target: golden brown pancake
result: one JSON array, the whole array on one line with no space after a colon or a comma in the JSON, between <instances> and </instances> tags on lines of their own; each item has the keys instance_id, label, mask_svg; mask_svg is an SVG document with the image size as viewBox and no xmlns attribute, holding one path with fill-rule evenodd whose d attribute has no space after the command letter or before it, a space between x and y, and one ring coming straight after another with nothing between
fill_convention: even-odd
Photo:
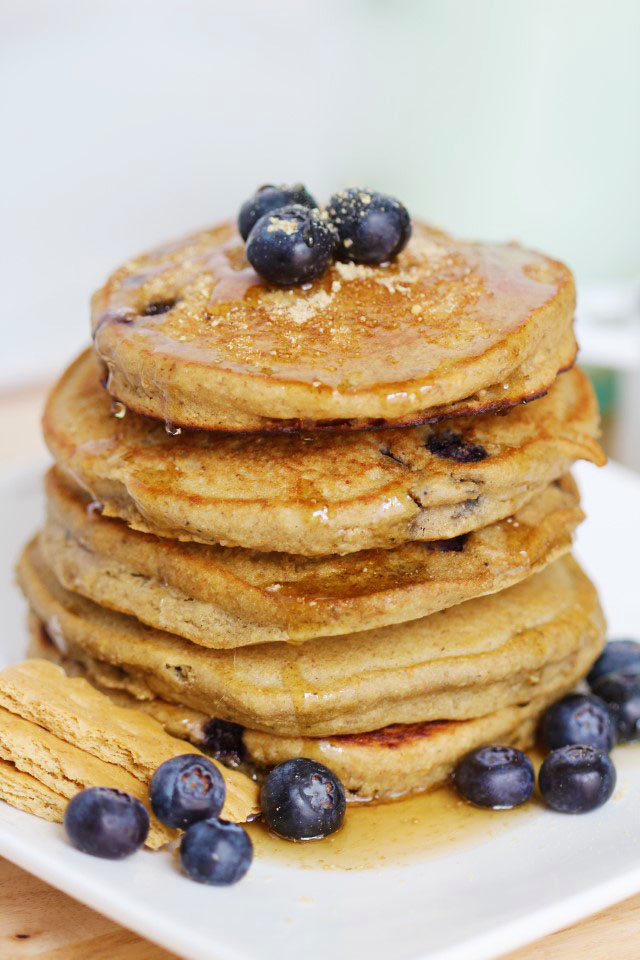
<instances>
[{"instance_id":1,"label":"golden brown pancake","mask_svg":"<svg viewBox=\"0 0 640 960\"><path fill-rule=\"evenodd\" d=\"M286 736L320 736L368 731L392 724L448 719L466 719L533 698L538 692L553 690L562 682L564 667L583 646L597 651L604 641L604 622L594 587L571 557L564 557L525 581L494 595L471 600L420 620L342 637L316 639L298 647L283 643L264 644L230 650L211 650L145 626L131 617L109 611L60 586L34 540L23 553L18 570L19 581L34 613L45 625L50 637L73 659L91 658L104 661L132 676L141 695L156 696L254 729Z\"/></svg>"},{"instance_id":2,"label":"golden brown pancake","mask_svg":"<svg viewBox=\"0 0 640 960\"><path fill-rule=\"evenodd\" d=\"M132 615L147 624L215 649L275 641L298 642L325 635L340 635L415 619L479 595L496 592L531 575L570 550L573 530L583 517L575 484L569 475L551 484L511 517L452 540L427 543L411 542L390 550L370 550L339 557L311 558L175 541L131 530L123 521L103 517L91 507L89 496L69 485L55 468L46 477L47 521L40 540L44 555L62 585L108 608Z\"/></svg>"},{"instance_id":3,"label":"golden brown pancake","mask_svg":"<svg viewBox=\"0 0 640 960\"><path fill-rule=\"evenodd\" d=\"M347 553L370 548L388 548L411 541L427 541L455 537L508 516L568 470L576 459L606 462L596 439L599 431L597 404L587 377L577 369L560 376L546 397L499 415L485 415L411 429L341 434L301 434L290 436L225 436L198 430L171 437L159 422L130 413L120 419L112 414L110 399L100 385L93 355L87 351L69 369L50 395L44 418L45 438L61 470L102 504L104 515L120 517L137 530L179 539L312 556Z\"/></svg>"},{"instance_id":4,"label":"golden brown pancake","mask_svg":"<svg viewBox=\"0 0 640 960\"><path fill-rule=\"evenodd\" d=\"M93 298L94 344L108 371L108 392L133 410L181 426L232 431L356 428L411 423L501 408L545 393L559 372L573 364L576 350L572 329L575 292L572 274L563 264L513 244L484 244L459 241L422 223L414 223L411 242L392 264L373 267L335 262L314 284L285 290L264 284L246 261L244 243L230 221L132 259L115 272Z\"/></svg>"},{"instance_id":5,"label":"golden brown pancake","mask_svg":"<svg viewBox=\"0 0 640 960\"><path fill-rule=\"evenodd\" d=\"M172 736L184 738L226 763L266 768L292 757L305 756L325 764L339 776L352 800L392 799L411 792L428 790L444 782L462 757L470 750L495 742L526 749L532 745L540 715L549 704L570 690L586 674L601 645L585 646L562 669L562 684L523 703L505 707L481 717L460 721L432 721L418 724L394 725L370 732L324 738L281 737L220 722L204 714L157 698L139 699L126 689L128 681L121 672L106 664L87 658L81 663L64 656L47 637L39 620L31 616L32 655L51 659L63 666L68 673L85 677L120 705L146 712L158 720Z\"/></svg>"}]
</instances>

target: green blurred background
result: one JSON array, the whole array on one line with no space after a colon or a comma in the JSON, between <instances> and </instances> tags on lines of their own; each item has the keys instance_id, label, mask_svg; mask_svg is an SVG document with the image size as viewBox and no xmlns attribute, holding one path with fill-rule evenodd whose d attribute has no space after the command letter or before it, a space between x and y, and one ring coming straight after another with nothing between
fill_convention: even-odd
<instances>
[{"instance_id":1,"label":"green blurred background","mask_svg":"<svg viewBox=\"0 0 640 960\"><path fill-rule=\"evenodd\" d=\"M0 0L0 122L4 135L0 189L3 350L0 356L0 388L53 375L87 339L89 294L122 259L171 236L231 214L259 183L303 179L320 199L345 184L362 184L397 194L415 214L470 238L517 239L569 262L579 282L578 332L585 362L593 369L606 421L608 450L640 470L640 189L640 2L636 0L239 0L91 0Z\"/></svg>"}]
</instances>

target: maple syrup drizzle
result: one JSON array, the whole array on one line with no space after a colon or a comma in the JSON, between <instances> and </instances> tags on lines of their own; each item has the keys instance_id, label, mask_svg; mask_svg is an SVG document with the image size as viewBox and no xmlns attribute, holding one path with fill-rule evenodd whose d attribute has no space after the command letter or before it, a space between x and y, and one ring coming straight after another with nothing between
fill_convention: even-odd
<instances>
[{"instance_id":1,"label":"maple syrup drizzle","mask_svg":"<svg viewBox=\"0 0 640 960\"><path fill-rule=\"evenodd\" d=\"M250 265L234 268L227 254L237 247L236 243L231 241L212 251L206 258L207 266L217 281L209 300L211 304L242 299L249 289L256 287L264 287L265 283Z\"/></svg>"},{"instance_id":2,"label":"maple syrup drizzle","mask_svg":"<svg viewBox=\"0 0 640 960\"><path fill-rule=\"evenodd\" d=\"M391 416L400 416L408 403L415 408L435 387L424 380L443 363L449 364L452 354L470 357L482 353L530 320L532 312L552 301L558 292L558 279L541 255L513 246L474 245L440 239L434 250L429 229L416 224L414 240L394 269L392 286L387 270L368 268L363 273L336 266L317 295L324 297L302 323L295 311L310 300L294 287L274 298L274 292L247 263L244 246L231 223L221 234L197 236L168 249L167 261L137 267L130 286L126 277L103 298L103 311L94 320L94 336L104 322L128 322L135 314L135 336L144 335L155 350L202 364L258 376L270 357L267 379L275 377L346 393L374 390L388 404ZM136 315L139 284L166 271L169 278L180 267L185 273L177 289L188 322L176 332L169 326ZM197 301L196 317L189 314L190 297L199 294L202 279L213 283L207 304L222 322L207 326L206 305ZM466 316L463 325L439 314L449 286L453 305ZM369 341L373 334L385 348L371 352ZM362 381L362 356L367 357L368 376ZM176 296L173 279L166 286ZM411 306L424 307L414 314Z\"/></svg>"},{"instance_id":3,"label":"maple syrup drizzle","mask_svg":"<svg viewBox=\"0 0 640 960\"><path fill-rule=\"evenodd\" d=\"M256 860L301 869L356 871L404 865L463 846L489 842L500 833L523 824L538 808L538 801L534 800L510 811L495 811L476 808L462 800L450 786L387 803L349 803L343 827L336 833L320 841L297 843L283 840L271 834L261 821L247 826L255 848Z\"/></svg>"},{"instance_id":4,"label":"maple syrup drizzle","mask_svg":"<svg viewBox=\"0 0 640 960\"><path fill-rule=\"evenodd\" d=\"M289 652L289 660L282 667L282 686L290 695L293 714L298 725L304 727L306 699L308 695L307 689L308 685L305 681L299 665L298 660L303 651L293 647Z\"/></svg>"}]
</instances>

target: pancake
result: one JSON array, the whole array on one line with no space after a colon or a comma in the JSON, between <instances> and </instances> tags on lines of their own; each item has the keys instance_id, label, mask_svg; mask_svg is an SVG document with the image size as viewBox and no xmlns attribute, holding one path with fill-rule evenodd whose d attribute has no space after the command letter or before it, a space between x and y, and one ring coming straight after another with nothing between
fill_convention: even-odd
<instances>
[{"instance_id":1,"label":"pancake","mask_svg":"<svg viewBox=\"0 0 640 960\"><path fill-rule=\"evenodd\" d=\"M265 284L246 262L244 244L230 221L132 259L118 269L93 297L92 322L95 346L108 371L108 392L133 410L180 426L227 431L260 431L320 428L359 429L388 423L398 425L501 408L542 394L575 359L576 347L572 331L575 291L572 275L563 264L513 244L499 245L461 242L416 221L410 243L392 264L373 267L339 262L306 288L282 289Z\"/></svg>"},{"instance_id":2,"label":"pancake","mask_svg":"<svg viewBox=\"0 0 640 960\"><path fill-rule=\"evenodd\" d=\"M156 421L129 413L120 419L112 415L110 398L100 386L94 356L87 351L69 369L50 395L43 422L45 438L60 468L102 504L104 515L124 518L134 529L179 539L312 556L347 553L372 548L388 548L410 541L427 541L455 537L508 516L570 468L580 457L601 464L606 461L596 440L599 431L597 404L587 377L577 369L562 375L543 399L513 408L502 416L488 415L406 430L283 436L224 437L201 431L172 436Z\"/></svg>"},{"instance_id":3,"label":"pancake","mask_svg":"<svg viewBox=\"0 0 640 960\"><path fill-rule=\"evenodd\" d=\"M526 578L569 550L573 531L583 517L575 484L569 475L551 484L513 516L454 540L405 544L392 550L375 550L325 558L310 558L174 541L131 530L120 520L106 518L91 510L89 496L70 486L55 469L46 476L47 521L40 540L44 557L63 586L113 610L133 615L146 624L215 649L276 641L298 642L325 635L339 635L416 619L470 598L498 591Z\"/></svg>"},{"instance_id":4,"label":"pancake","mask_svg":"<svg viewBox=\"0 0 640 960\"><path fill-rule=\"evenodd\" d=\"M585 646L563 666L562 681L553 691L537 695L527 702L506 707L478 718L461 721L440 721L390 726L371 732L320 739L280 737L218 722L204 714L156 698L141 700L126 690L126 680L121 673L108 665L89 660L83 664L64 656L48 639L40 621L32 616L32 655L47 657L62 665L72 675L84 676L121 706L141 710L155 717L172 736L182 737L227 763L265 769L291 757L303 756L323 762L338 775L347 789L349 800L393 799L411 792L428 790L445 782L461 758L470 750L496 741L525 750L533 744L540 714L555 700L571 690L585 675L599 648Z\"/></svg>"},{"instance_id":5,"label":"pancake","mask_svg":"<svg viewBox=\"0 0 640 960\"><path fill-rule=\"evenodd\" d=\"M281 735L321 736L367 731L391 724L476 717L554 689L562 682L563 666L585 645L598 652L604 641L604 622L594 587L569 555L521 583L490 596L472 600L416 621L342 637L317 639L297 647L282 643L264 644L230 650L211 650L140 624L136 619L107 610L62 587L44 561L36 540L27 547L18 566L18 579L31 607L53 639L68 656L81 661L87 655L130 673L142 691L251 728Z\"/></svg>"}]
</instances>

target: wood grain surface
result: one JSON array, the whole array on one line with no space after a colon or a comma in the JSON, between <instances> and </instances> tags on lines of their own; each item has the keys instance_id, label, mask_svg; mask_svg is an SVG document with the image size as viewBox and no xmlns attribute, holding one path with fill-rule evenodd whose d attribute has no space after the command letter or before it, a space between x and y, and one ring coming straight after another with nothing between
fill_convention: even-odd
<instances>
[{"instance_id":1,"label":"wood grain surface","mask_svg":"<svg viewBox=\"0 0 640 960\"><path fill-rule=\"evenodd\" d=\"M41 960L171 960L176 956L140 938L56 890L5 860L0 859L0 960L20 960L25 957ZM609 960L613 954L616 960L638 960L640 949L638 944L640 929L640 896L636 896L574 926L547 937L530 946L509 955L506 960Z\"/></svg>"},{"instance_id":2,"label":"wood grain surface","mask_svg":"<svg viewBox=\"0 0 640 960\"><path fill-rule=\"evenodd\" d=\"M176 956L151 944L63 894L0 857L0 960L18 960L37 957L41 960L171 960ZM580 923L558 932L512 954L502 960L609 960L640 960L640 894ZM16 463L42 453L44 449L39 432L40 413L46 389L44 384L0 396L0 464Z\"/></svg>"}]
</instances>

